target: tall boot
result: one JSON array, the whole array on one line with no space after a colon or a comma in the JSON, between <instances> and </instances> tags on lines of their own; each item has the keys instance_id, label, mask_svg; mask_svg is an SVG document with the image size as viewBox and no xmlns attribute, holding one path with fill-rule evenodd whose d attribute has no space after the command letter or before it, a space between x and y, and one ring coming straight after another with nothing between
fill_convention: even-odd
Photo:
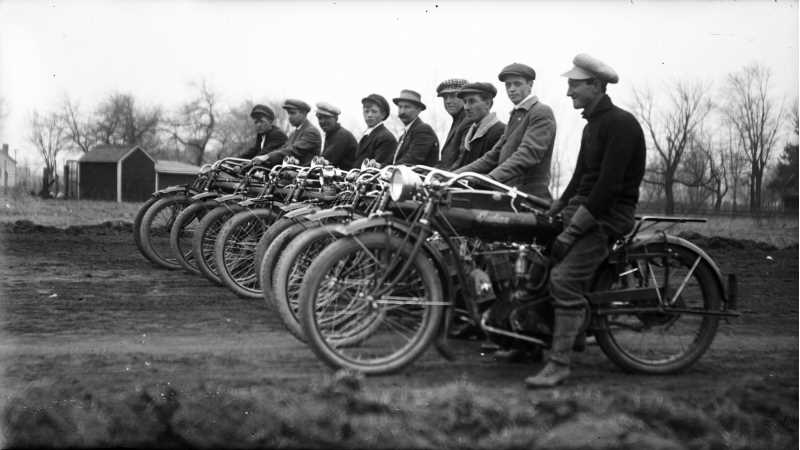
<instances>
[{"instance_id":1,"label":"tall boot","mask_svg":"<svg viewBox=\"0 0 800 450\"><path fill-rule=\"evenodd\" d=\"M537 374L525 379L526 385L530 388L546 388L553 387L563 382L570 374L570 363L572 348L576 337L582 327L585 317L585 311L581 309L565 309L559 308L555 310L554 325L554 331L551 349L546 366Z\"/></svg>"}]
</instances>

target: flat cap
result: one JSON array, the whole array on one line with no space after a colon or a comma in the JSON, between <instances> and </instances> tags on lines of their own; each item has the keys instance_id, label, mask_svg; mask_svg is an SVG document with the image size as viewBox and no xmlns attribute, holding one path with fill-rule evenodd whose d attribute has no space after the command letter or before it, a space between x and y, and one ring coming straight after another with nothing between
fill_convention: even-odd
<instances>
[{"instance_id":1,"label":"flat cap","mask_svg":"<svg viewBox=\"0 0 800 450\"><path fill-rule=\"evenodd\" d=\"M262 104L258 104L253 107L249 116L254 119L258 116L263 116L271 120L275 120L275 115L273 110L267 106Z\"/></svg>"},{"instance_id":2,"label":"flat cap","mask_svg":"<svg viewBox=\"0 0 800 450\"><path fill-rule=\"evenodd\" d=\"M390 111L390 106L387 100L382 96L378 94L373 93L361 99L362 105L369 103L376 104L380 110L384 113L384 120L389 117Z\"/></svg>"},{"instance_id":3,"label":"flat cap","mask_svg":"<svg viewBox=\"0 0 800 450\"><path fill-rule=\"evenodd\" d=\"M286 99L282 107L284 109L293 109L302 111L308 113L311 109L309 105L305 102L301 100L295 99Z\"/></svg>"},{"instance_id":4,"label":"flat cap","mask_svg":"<svg viewBox=\"0 0 800 450\"><path fill-rule=\"evenodd\" d=\"M460 89L469 82L465 79L457 78L453 78L441 82L436 89L437 93L437 96L441 97L448 93L457 93Z\"/></svg>"},{"instance_id":5,"label":"flat cap","mask_svg":"<svg viewBox=\"0 0 800 450\"><path fill-rule=\"evenodd\" d=\"M426 105L421 102L421 96L418 92L411 90L405 89L401 91L399 97L394 98L393 101L397 106L400 101L406 101L416 105L422 109L422 110L426 110Z\"/></svg>"},{"instance_id":6,"label":"flat cap","mask_svg":"<svg viewBox=\"0 0 800 450\"><path fill-rule=\"evenodd\" d=\"M520 76L529 80L535 80L536 76L535 70L529 66L524 64L515 62L503 68L499 74L498 77L501 82L505 80L506 77L511 76Z\"/></svg>"},{"instance_id":7,"label":"flat cap","mask_svg":"<svg viewBox=\"0 0 800 450\"><path fill-rule=\"evenodd\" d=\"M460 99L468 95L473 94L484 94L493 98L497 95L497 90L491 83L485 82L475 82L471 83L468 83L461 88L457 94Z\"/></svg>"},{"instance_id":8,"label":"flat cap","mask_svg":"<svg viewBox=\"0 0 800 450\"><path fill-rule=\"evenodd\" d=\"M325 102L320 102L316 104L316 115L326 115L334 117L338 117L341 112L339 108L335 106Z\"/></svg>"},{"instance_id":9,"label":"flat cap","mask_svg":"<svg viewBox=\"0 0 800 450\"><path fill-rule=\"evenodd\" d=\"M561 75L570 79L581 80L594 78L609 83L617 83L619 78L615 70L603 62L587 54L583 53L577 55L573 60L573 68Z\"/></svg>"}]
</instances>

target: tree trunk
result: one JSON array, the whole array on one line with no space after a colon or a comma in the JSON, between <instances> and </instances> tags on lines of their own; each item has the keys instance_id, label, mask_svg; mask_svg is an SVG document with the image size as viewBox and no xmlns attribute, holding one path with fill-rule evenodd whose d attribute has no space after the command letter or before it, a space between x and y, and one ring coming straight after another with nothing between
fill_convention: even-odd
<instances>
[{"instance_id":1,"label":"tree trunk","mask_svg":"<svg viewBox=\"0 0 800 450\"><path fill-rule=\"evenodd\" d=\"M674 197L673 188L674 182L672 174L665 174L664 181L664 187L665 199L664 212L666 215L670 215L674 213Z\"/></svg>"}]
</instances>

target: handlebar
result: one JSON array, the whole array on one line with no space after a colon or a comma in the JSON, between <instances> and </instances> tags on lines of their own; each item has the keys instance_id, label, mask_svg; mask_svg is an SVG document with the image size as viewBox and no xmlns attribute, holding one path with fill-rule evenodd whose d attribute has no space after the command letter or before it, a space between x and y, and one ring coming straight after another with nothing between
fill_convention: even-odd
<instances>
[{"instance_id":1,"label":"handlebar","mask_svg":"<svg viewBox=\"0 0 800 450\"><path fill-rule=\"evenodd\" d=\"M490 185L509 195L513 198L519 197L528 201L541 208L546 209L551 206L551 202L539 197L519 191L517 188L506 185L487 176L473 172L464 172L453 177L445 183L445 187L450 187L455 183L469 178L473 178Z\"/></svg>"}]
</instances>

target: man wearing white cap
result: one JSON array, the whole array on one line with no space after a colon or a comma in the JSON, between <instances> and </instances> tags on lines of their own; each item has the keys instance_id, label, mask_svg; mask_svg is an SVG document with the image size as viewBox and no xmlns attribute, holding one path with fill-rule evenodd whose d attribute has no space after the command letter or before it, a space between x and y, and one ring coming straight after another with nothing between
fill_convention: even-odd
<instances>
[{"instance_id":1,"label":"man wearing white cap","mask_svg":"<svg viewBox=\"0 0 800 450\"><path fill-rule=\"evenodd\" d=\"M339 108L327 103L321 102L316 104L316 115L319 124L325 135L322 157L324 158L334 166L344 170L349 170L354 167L357 145L357 141L350 131L343 128L338 122L338 117L341 112Z\"/></svg>"},{"instance_id":2,"label":"man wearing white cap","mask_svg":"<svg viewBox=\"0 0 800 450\"><path fill-rule=\"evenodd\" d=\"M568 78L567 96L572 98L574 109L582 109L587 123L584 128L577 163L572 177L561 198L552 204L549 214L561 213L566 227L551 246L550 256L555 265L551 269L549 288L555 312L555 319L551 349L547 365L537 374L524 380L528 386L534 388L555 386L569 377L571 352L577 336L584 331L587 305L584 294L588 289L598 267L608 255L610 243L629 232L634 224L634 215L645 167L646 152L644 134L640 125L633 115L615 106L605 92L608 83L615 83L619 80L616 72L606 64L586 54L578 54L573 61L574 67L562 75Z\"/></svg>"}]
</instances>

